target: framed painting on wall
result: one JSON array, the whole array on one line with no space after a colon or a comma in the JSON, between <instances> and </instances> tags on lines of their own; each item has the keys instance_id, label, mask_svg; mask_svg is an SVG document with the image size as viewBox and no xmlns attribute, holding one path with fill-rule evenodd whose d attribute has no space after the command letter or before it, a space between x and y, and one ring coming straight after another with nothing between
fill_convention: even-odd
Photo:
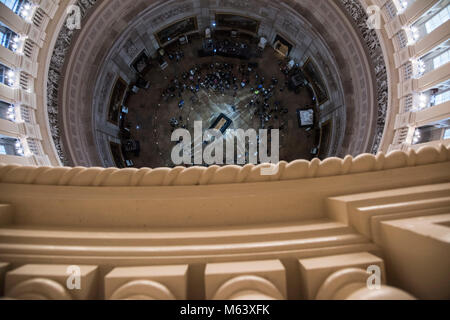
<instances>
[{"instance_id":1,"label":"framed painting on wall","mask_svg":"<svg viewBox=\"0 0 450 320\"><path fill-rule=\"evenodd\" d=\"M219 28L220 27L244 30L252 33L257 34L260 26L260 21L244 16L228 13L216 13L216 22Z\"/></svg>"},{"instance_id":2,"label":"framed painting on wall","mask_svg":"<svg viewBox=\"0 0 450 320\"><path fill-rule=\"evenodd\" d=\"M163 46L169 42L181 36L198 30L198 25L196 17L190 17L185 19L180 20L157 32L155 36L160 46Z\"/></svg>"},{"instance_id":3,"label":"framed painting on wall","mask_svg":"<svg viewBox=\"0 0 450 320\"><path fill-rule=\"evenodd\" d=\"M123 101L128 87L128 84L120 77L118 77L114 85L110 98L109 102L108 115L108 121L118 126L120 112L122 108Z\"/></svg>"}]
</instances>

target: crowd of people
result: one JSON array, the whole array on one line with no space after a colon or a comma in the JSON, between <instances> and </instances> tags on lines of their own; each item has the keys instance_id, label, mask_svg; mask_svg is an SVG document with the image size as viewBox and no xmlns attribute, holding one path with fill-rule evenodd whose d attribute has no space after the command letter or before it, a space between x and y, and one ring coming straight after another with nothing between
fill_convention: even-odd
<instances>
[{"instance_id":1,"label":"crowd of people","mask_svg":"<svg viewBox=\"0 0 450 320\"><path fill-rule=\"evenodd\" d=\"M288 84L287 73L286 78L281 81L274 75L268 80L258 72L258 65L254 63L248 63L235 65L230 63L214 62L216 63L206 63L199 65L195 65L188 70L184 72L178 77L171 79L167 87L163 90L162 95L163 101L167 102L178 98L178 107L181 109L188 105L184 99L188 95L192 107L195 107L199 100L198 92L201 90L211 91L217 94L227 94L237 97L239 91L248 90L247 99L239 105L230 106L235 113L239 107L247 109L246 112L252 112L252 117L256 116L260 118L261 122L261 128L267 127L267 123L272 119L277 120L281 114L286 114L289 110L283 107L282 102L276 99L276 91L283 92ZM172 118L169 123L174 128L183 127L181 119ZM281 63L279 68L283 73L284 67ZM283 130L283 124L278 128Z\"/></svg>"},{"instance_id":2,"label":"crowd of people","mask_svg":"<svg viewBox=\"0 0 450 320\"><path fill-rule=\"evenodd\" d=\"M155 79L155 73L145 78L150 82L154 83L150 98L154 106L153 140L158 141L160 133L180 129L191 129L195 118L211 122L222 113L230 119L234 128L270 129L279 129L283 144L290 140L284 138L291 135L289 130L292 126L292 120L299 117L292 110L292 106L297 107L308 106L303 102L307 96L302 94L297 103L293 93L300 93L301 88L293 90L292 79L301 69L286 59L278 60L278 66L272 64L280 57L276 56L270 61L255 56L248 60L220 56L216 55L208 56L196 55L197 46L186 47L177 43L159 51L159 58L166 63L165 67L159 64L161 71ZM158 119L163 119L167 131L159 129L160 124ZM270 62L270 66L264 65ZM159 155L163 153L161 148ZM271 137L269 133L269 142Z\"/></svg>"}]
</instances>

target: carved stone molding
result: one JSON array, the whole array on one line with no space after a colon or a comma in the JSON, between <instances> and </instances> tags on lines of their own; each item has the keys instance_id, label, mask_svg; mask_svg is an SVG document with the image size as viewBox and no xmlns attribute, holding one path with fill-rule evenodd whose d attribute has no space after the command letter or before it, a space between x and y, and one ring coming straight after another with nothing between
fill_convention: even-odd
<instances>
[{"instance_id":1,"label":"carved stone molding","mask_svg":"<svg viewBox=\"0 0 450 320\"><path fill-rule=\"evenodd\" d=\"M82 300L92 298L94 292L93 287L97 281L97 266L89 265L83 265L71 266L62 264L58 265L54 264L26 264L7 272L5 283L5 296L12 299L31 300ZM75 290L71 290L71 285L80 289ZM71 267L77 268L72 274ZM68 276L74 275L73 280Z\"/></svg>"},{"instance_id":2,"label":"carved stone molding","mask_svg":"<svg viewBox=\"0 0 450 320\"><path fill-rule=\"evenodd\" d=\"M387 155L380 153L376 156L369 154L364 154L354 158L348 155L345 159L335 158L330 158L323 161L316 159L312 161L298 160L290 163L282 162L276 165L278 173L274 175L261 175L261 168L267 168L268 164L239 166L212 166L208 168L201 167L183 168L185 167L149 169L84 168L80 167L72 168L27 167L11 165L0 165L0 183L78 186L172 186L205 185L262 182L304 179L318 177L326 177L394 169L399 168L417 166L450 161L450 149L442 145L439 149L432 147L424 147L418 151L412 150L408 152L395 151Z\"/></svg>"},{"instance_id":3,"label":"carved stone molding","mask_svg":"<svg viewBox=\"0 0 450 320\"><path fill-rule=\"evenodd\" d=\"M136 280L128 283L122 286L114 292L110 298L110 300L175 300L175 298L168 288L162 284L154 281L148 280Z\"/></svg>"},{"instance_id":4,"label":"carved stone molding","mask_svg":"<svg viewBox=\"0 0 450 320\"><path fill-rule=\"evenodd\" d=\"M415 298L404 291L384 284L380 285L380 289L372 290L367 287L368 274L365 270L357 268L348 268L336 272L329 276L319 290L316 300L414 300Z\"/></svg>"},{"instance_id":5,"label":"carved stone molding","mask_svg":"<svg viewBox=\"0 0 450 320\"><path fill-rule=\"evenodd\" d=\"M166 266L150 266L146 267L114 268L105 278L105 298L111 300L165 300L186 299L187 277L188 265L168 265Z\"/></svg>"},{"instance_id":6,"label":"carved stone molding","mask_svg":"<svg viewBox=\"0 0 450 320\"><path fill-rule=\"evenodd\" d=\"M284 300L285 298L283 295L273 283L259 276L247 275L234 278L228 281L221 286L214 295L213 300L244 300L253 298L257 298L259 300Z\"/></svg>"},{"instance_id":7,"label":"carved stone molding","mask_svg":"<svg viewBox=\"0 0 450 320\"><path fill-rule=\"evenodd\" d=\"M71 296L68 292L62 285L57 282L53 280L42 278L35 278L19 283L7 292L7 297L12 299L27 300L72 300Z\"/></svg>"}]
</instances>

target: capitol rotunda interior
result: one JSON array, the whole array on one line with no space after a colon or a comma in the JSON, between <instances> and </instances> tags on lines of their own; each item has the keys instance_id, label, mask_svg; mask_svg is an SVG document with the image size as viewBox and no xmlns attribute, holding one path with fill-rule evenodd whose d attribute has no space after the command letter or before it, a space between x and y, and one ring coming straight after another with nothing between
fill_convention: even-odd
<instances>
[{"instance_id":1,"label":"capitol rotunda interior","mask_svg":"<svg viewBox=\"0 0 450 320\"><path fill-rule=\"evenodd\" d=\"M0 300L450 300L450 0L0 0Z\"/></svg>"}]
</instances>

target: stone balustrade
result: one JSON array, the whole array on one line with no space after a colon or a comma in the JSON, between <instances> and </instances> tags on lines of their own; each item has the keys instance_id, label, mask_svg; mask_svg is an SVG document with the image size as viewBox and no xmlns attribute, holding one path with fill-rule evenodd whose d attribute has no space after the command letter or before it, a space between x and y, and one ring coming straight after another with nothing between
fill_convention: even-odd
<instances>
[{"instance_id":1,"label":"stone balustrade","mask_svg":"<svg viewBox=\"0 0 450 320\"><path fill-rule=\"evenodd\" d=\"M353 20L371 59L366 66L374 65L377 91L366 96L379 106L373 149L391 153L365 154L324 160L281 162L273 167L277 173L270 176L261 175L261 170L269 165L210 167L138 169L48 167L65 161L58 125L58 73L63 66L66 52L60 51L61 44L73 36L64 27L67 6L76 2L82 8L83 17L96 1L52 0L36 0L35 18L29 23L7 10L1 10L0 19L27 40L24 56L5 55L5 61L28 76L28 89L0 86L0 97L9 103L18 104L28 117L18 124L1 124L0 131L36 145L37 154L27 157L0 156L0 177L0 296L9 299L344 299L449 299L450 283L448 279L450 239L450 150L447 141L433 141L426 147L410 145L411 134L417 126L448 117L447 104L416 112L411 111L410 96L448 78L448 68L440 68L416 80L401 73L411 58L417 58L448 37L448 28L444 25L414 44L406 45L402 26L411 24L438 1L434 0L416 1L402 13L395 15L390 0L338 1ZM364 9L374 4L382 8L382 29L374 31L367 30ZM380 286L374 289L367 282L375 275L369 270L380 270ZM244 6L252 1L235 2L222 1L217 5ZM353 90L357 99L363 99L362 90ZM304 9L293 1L284 1L299 9ZM317 20L321 19L320 10L315 10ZM263 8L261 15L269 13L269 8ZM357 144L347 144L348 151ZM359 126L367 124L362 117ZM26 165L47 165L38 168ZM357 76L352 85L357 88Z\"/></svg>"},{"instance_id":2,"label":"stone balustrade","mask_svg":"<svg viewBox=\"0 0 450 320\"><path fill-rule=\"evenodd\" d=\"M441 146L437 148L428 147L415 151L363 156L357 158L335 159L279 165L284 168L274 181L260 181L255 172L256 167L242 169L235 167L213 168L134 170L1 166L0 171L0 291L6 298L21 299L351 299L449 299L448 290L450 203L450 161L448 148ZM366 284L378 267L381 287L375 289Z\"/></svg>"},{"instance_id":3,"label":"stone balustrade","mask_svg":"<svg viewBox=\"0 0 450 320\"><path fill-rule=\"evenodd\" d=\"M149 169L84 168L80 167L73 168L29 167L10 165L0 165L0 182L21 184L88 186L171 186L204 185L261 182L292 180L320 177L330 177L344 175L387 170L406 167L412 167L450 161L450 148L441 145L439 148L425 147L417 151L411 150L407 152L395 151L388 154L380 153L376 155L364 154L354 158L348 155L345 159L329 158L323 161L316 159L311 161L299 160L289 163L283 161L276 165L264 164L260 165L232 166L218 167L220 166L186 168L182 167ZM262 169L273 169L276 174L272 175L262 175Z\"/></svg>"}]
</instances>

